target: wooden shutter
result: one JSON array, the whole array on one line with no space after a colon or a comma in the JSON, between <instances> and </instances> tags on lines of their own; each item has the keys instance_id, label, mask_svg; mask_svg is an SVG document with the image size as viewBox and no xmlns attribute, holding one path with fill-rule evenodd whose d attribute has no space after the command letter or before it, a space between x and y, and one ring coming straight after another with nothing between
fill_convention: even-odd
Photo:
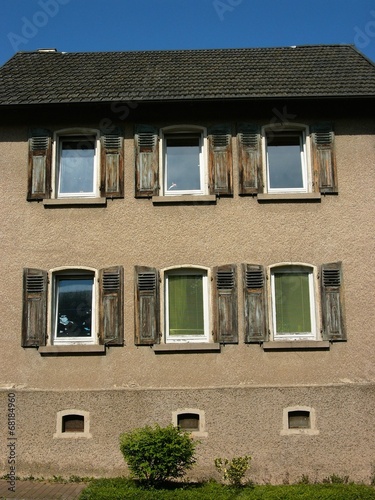
<instances>
[{"instance_id":1,"label":"wooden shutter","mask_svg":"<svg viewBox=\"0 0 375 500\"><path fill-rule=\"evenodd\" d=\"M245 342L252 343L267 341L268 339L267 317L265 281L265 275L263 265L243 264L243 271L244 305Z\"/></svg>"},{"instance_id":2,"label":"wooden shutter","mask_svg":"<svg viewBox=\"0 0 375 500\"><path fill-rule=\"evenodd\" d=\"M330 124L321 124L312 126L312 142L313 164L315 191L320 190L321 193L330 194L337 194L338 190L337 181L337 176L334 141L334 133Z\"/></svg>"},{"instance_id":3,"label":"wooden shutter","mask_svg":"<svg viewBox=\"0 0 375 500\"><path fill-rule=\"evenodd\" d=\"M217 342L224 343L238 343L238 326L237 287L237 274L235 265L225 265L214 268L214 276L215 318L214 335Z\"/></svg>"},{"instance_id":4,"label":"wooden shutter","mask_svg":"<svg viewBox=\"0 0 375 500\"><path fill-rule=\"evenodd\" d=\"M256 125L248 124L241 124L238 131L237 138L239 173L239 195L253 195L263 191L262 153L260 128Z\"/></svg>"},{"instance_id":5,"label":"wooden shutter","mask_svg":"<svg viewBox=\"0 0 375 500\"><path fill-rule=\"evenodd\" d=\"M146 125L139 125L136 127L135 140L135 158L136 162L135 175L135 197L149 197L159 194L159 145L158 132L155 127Z\"/></svg>"},{"instance_id":6,"label":"wooden shutter","mask_svg":"<svg viewBox=\"0 0 375 500\"><path fill-rule=\"evenodd\" d=\"M46 198L50 198L51 190L51 172L52 146L51 135L48 130L41 129L31 130L29 141L28 177L28 187L27 200L41 200Z\"/></svg>"},{"instance_id":7,"label":"wooden shutter","mask_svg":"<svg viewBox=\"0 0 375 500\"><path fill-rule=\"evenodd\" d=\"M115 266L105 269L101 269L99 273L99 295L100 299L99 310L99 339L101 344L114 345L123 345L124 340L123 327L123 266Z\"/></svg>"},{"instance_id":8,"label":"wooden shutter","mask_svg":"<svg viewBox=\"0 0 375 500\"><path fill-rule=\"evenodd\" d=\"M210 194L222 195L223 196L233 195L233 187L232 146L232 137L231 130L229 125L221 125L213 127L208 131L209 153L209 188Z\"/></svg>"},{"instance_id":9,"label":"wooden shutter","mask_svg":"<svg viewBox=\"0 0 375 500\"><path fill-rule=\"evenodd\" d=\"M116 129L110 134L101 135L101 196L109 198L122 198L124 194L124 179L123 136L120 130Z\"/></svg>"},{"instance_id":10,"label":"wooden shutter","mask_svg":"<svg viewBox=\"0 0 375 500\"><path fill-rule=\"evenodd\" d=\"M160 328L159 323L159 276L158 271L154 268L140 266L136 266L135 271L135 343L138 345L147 345L159 343L159 332Z\"/></svg>"},{"instance_id":11,"label":"wooden shutter","mask_svg":"<svg viewBox=\"0 0 375 500\"><path fill-rule=\"evenodd\" d=\"M321 302L323 326L323 340L340 341L346 340L346 335L344 327L342 297L343 293L342 280L342 269L341 262L334 263L324 264L321 267Z\"/></svg>"},{"instance_id":12,"label":"wooden shutter","mask_svg":"<svg viewBox=\"0 0 375 500\"><path fill-rule=\"evenodd\" d=\"M37 269L25 268L23 272L23 313L22 336L22 347L36 347L46 345L47 304L47 272L43 270Z\"/></svg>"}]
</instances>

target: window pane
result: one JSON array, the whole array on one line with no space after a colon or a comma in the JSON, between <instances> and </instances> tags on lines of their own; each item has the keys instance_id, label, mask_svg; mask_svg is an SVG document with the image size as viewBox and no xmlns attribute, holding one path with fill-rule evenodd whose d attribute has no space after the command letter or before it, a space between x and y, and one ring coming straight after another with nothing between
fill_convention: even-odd
<instances>
[{"instance_id":1,"label":"window pane","mask_svg":"<svg viewBox=\"0 0 375 500\"><path fill-rule=\"evenodd\" d=\"M199 415L197 414L182 414L178 415L178 427L183 430L188 431L199 431Z\"/></svg>"},{"instance_id":2,"label":"window pane","mask_svg":"<svg viewBox=\"0 0 375 500\"><path fill-rule=\"evenodd\" d=\"M92 193L94 190L94 167L95 145L94 139L87 139L82 137L77 139L61 140L60 167L60 175L59 194L76 193Z\"/></svg>"},{"instance_id":3,"label":"window pane","mask_svg":"<svg viewBox=\"0 0 375 500\"><path fill-rule=\"evenodd\" d=\"M196 135L184 135L166 138L166 192L186 190L201 190L200 171L200 136Z\"/></svg>"},{"instance_id":4,"label":"window pane","mask_svg":"<svg viewBox=\"0 0 375 500\"><path fill-rule=\"evenodd\" d=\"M67 416L63 416L62 423L62 432L84 432L84 417L79 415L65 415Z\"/></svg>"},{"instance_id":5,"label":"window pane","mask_svg":"<svg viewBox=\"0 0 375 500\"><path fill-rule=\"evenodd\" d=\"M93 283L93 278L81 278L79 279L59 278L57 282L57 318L56 335L58 338L75 337L87 337L91 336L92 303Z\"/></svg>"},{"instance_id":6,"label":"window pane","mask_svg":"<svg viewBox=\"0 0 375 500\"><path fill-rule=\"evenodd\" d=\"M288 413L288 427L291 429L306 428L310 428L310 412L306 411L293 411Z\"/></svg>"},{"instance_id":7,"label":"window pane","mask_svg":"<svg viewBox=\"0 0 375 500\"><path fill-rule=\"evenodd\" d=\"M169 295L168 299L169 311L169 336L194 335L204 335L203 287L203 279L202 275L170 275L168 278L168 287Z\"/></svg>"},{"instance_id":8,"label":"window pane","mask_svg":"<svg viewBox=\"0 0 375 500\"><path fill-rule=\"evenodd\" d=\"M311 333L311 327L310 305L309 282L309 274L301 272L291 273L275 273L274 277L275 283L276 326L276 331L278 334L303 333Z\"/></svg>"},{"instance_id":9,"label":"window pane","mask_svg":"<svg viewBox=\"0 0 375 500\"><path fill-rule=\"evenodd\" d=\"M291 188L304 188L301 157L301 138L300 134L286 134L284 135L276 135L269 141L267 146L269 177L269 187L274 189Z\"/></svg>"}]
</instances>

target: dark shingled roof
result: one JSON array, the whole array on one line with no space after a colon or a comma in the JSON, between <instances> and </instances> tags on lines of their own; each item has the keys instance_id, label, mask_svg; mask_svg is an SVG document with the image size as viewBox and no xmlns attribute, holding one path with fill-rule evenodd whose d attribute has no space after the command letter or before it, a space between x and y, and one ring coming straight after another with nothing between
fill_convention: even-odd
<instances>
[{"instance_id":1,"label":"dark shingled roof","mask_svg":"<svg viewBox=\"0 0 375 500\"><path fill-rule=\"evenodd\" d=\"M67 53L53 51L19 52L0 68L0 105L11 105L76 102L105 102L129 100L162 101L209 99L351 97L375 96L375 65L351 45L319 45L294 47L155 51Z\"/></svg>"}]
</instances>

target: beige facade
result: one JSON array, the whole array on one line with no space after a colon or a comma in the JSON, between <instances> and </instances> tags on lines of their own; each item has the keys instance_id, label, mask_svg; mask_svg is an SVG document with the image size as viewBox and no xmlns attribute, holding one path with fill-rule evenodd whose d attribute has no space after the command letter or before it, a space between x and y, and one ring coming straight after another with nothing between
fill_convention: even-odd
<instances>
[{"instance_id":1,"label":"beige facade","mask_svg":"<svg viewBox=\"0 0 375 500\"><path fill-rule=\"evenodd\" d=\"M303 473L316 480L332 474L349 475L352 480L369 482L375 466L373 416L375 412L374 305L372 290L374 259L374 205L375 125L366 103L308 102L279 99L275 102L205 105L199 107L139 104L123 120L104 105L88 110L82 107L73 112L68 105L35 114L21 109L4 115L0 127L0 163L2 198L2 270L0 399L3 410L12 398L16 443L17 476L80 475L121 475L127 471L118 446L119 433L147 424L169 424L181 413L199 415L198 465L190 472L192 477L215 477L214 458L249 454L253 457L251 477L260 482L296 481ZM29 129L40 127L56 132L66 128L99 130L105 118L124 130L124 197L96 205L27 201ZM262 127L274 125L275 109L295 117L274 130L287 130L329 121L333 124L338 194L307 196L240 196L238 123L255 122ZM233 196L194 197L135 198L135 132L139 123L150 123L159 130L174 125L190 130L191 125L208 128L221 123L230 124L233 174ZM53 345L54 298L51 290L55 271L62 268L94 270L96 280L99 270L122 265L124 274L123 295L124 345L100 347L95 337L91 348L84 345ZM168 343L165 336L165 276L170 268L202 268L207 275L208 338L206 342ZM278 264L302 264L312 269L312 300L314 304L315 338L302 340L274 338L272 308L272 266ZM47 346L21 347L24 267L48 271L49 291L47 298ZM159 306L161 339L146 346L135 342L135 266L145 266L159 270ZM226 343L212 337L216 318L214 268L228 264L234 265L237 284L238 342ZM245 343L244 263L264 265L267 330L271 331L266 341ZM321 293L321 265L342 262L341 302L346 341L329 341L322 335L324 314ZM0 464L3 475L9 472L9 413L1 411ZM81 432L60 432L64 415L82 415L86 428ZM306 427L288 428L288 412L300 412L310 420Z\"/></svg>"}]
</instances>

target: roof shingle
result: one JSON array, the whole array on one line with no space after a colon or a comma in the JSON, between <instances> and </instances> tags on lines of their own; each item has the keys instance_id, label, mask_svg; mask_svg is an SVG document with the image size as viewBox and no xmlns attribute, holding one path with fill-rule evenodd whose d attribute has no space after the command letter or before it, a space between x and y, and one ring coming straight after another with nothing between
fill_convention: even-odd
<instances>
[{"instance_id":1,"label":"roof shingle","mask_svg":"<svg viewBox=\"0 0 375 500\"><path fill-rule=\"evenodd\" d=\"M157 51L71 53L51 52L19 52L0 68L0 105L11 105L72 102L108 102L132 100L153 101L163 101L211 99L329 97L354 97L375 96L375 65L350 45L319 45L294 47Z\"/></svg>"}]
</instances>

